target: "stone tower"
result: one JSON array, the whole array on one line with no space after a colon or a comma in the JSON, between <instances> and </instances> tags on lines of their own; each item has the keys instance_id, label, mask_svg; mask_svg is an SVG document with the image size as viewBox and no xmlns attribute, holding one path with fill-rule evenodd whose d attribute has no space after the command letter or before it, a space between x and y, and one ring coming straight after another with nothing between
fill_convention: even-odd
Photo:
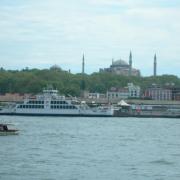
<instances>
[{"instance_id":1,"label":"stone tower","mask_svg":"<svg viewBox=\"0 0 180 180\"><path fill-rule=\"evenodd\" d=\"M129 61L129 76L133 75L132 74L132 54L130 50Z\"/></svg>"},{"instance_id":2,"label":"stone tower","mask_svg":"<svg viewBox=\"0 0 180 180\"><path fill-rule=\"evenodd\" d=\"M155 78L157 75L157 58L155 53L154 58L154 74L153 74Z\"/></svg>"}]
</instances>

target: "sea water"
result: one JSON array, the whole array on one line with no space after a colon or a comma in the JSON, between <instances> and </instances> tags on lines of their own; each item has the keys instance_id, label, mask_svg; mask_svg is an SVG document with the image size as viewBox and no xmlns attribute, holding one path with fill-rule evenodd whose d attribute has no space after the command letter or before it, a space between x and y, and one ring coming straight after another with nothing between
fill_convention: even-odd
<instances>
[{"instance_id":1,"label":"sea water","mask_svg":"<svg viewBox=\"0 0 180 180\"><path fill-rule=\"evenodd\" d=\"M180 119L147 118L96 118L74 117L36 117L0 116L0 122L13 123L20 131L19 136L0 136L0 180L31 180L35 179L40 180L130 180L180 180Z\"/></svg>"}]
</instances>

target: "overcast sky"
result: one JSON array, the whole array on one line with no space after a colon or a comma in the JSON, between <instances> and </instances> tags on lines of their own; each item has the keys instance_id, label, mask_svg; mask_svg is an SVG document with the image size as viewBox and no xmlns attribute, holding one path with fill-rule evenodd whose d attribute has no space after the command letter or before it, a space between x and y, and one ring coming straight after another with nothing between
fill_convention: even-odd
<instances>
[{"instance_id":1,"label":"overcast sky","mask_svg":"<svg viewBox=\"0 0 180 180\"><path fill-rule=\"evenodd\" d=\"M174 74L180 76L180 0L87 0L0 0L0 66L6 69L21 69L25 67L34 68L48 68L55 64L66 70L70 69L74 73L80 72L81 68L82 54L85 53L86 72L91 73L100 69L98 68L106 68L111 64L112 60L122 59L128 61L130 49L132 51L134 67L140 69L143 76L153 75L153 57L155 53L157 54L158 74Z\"/></svg>"}]
</instances>

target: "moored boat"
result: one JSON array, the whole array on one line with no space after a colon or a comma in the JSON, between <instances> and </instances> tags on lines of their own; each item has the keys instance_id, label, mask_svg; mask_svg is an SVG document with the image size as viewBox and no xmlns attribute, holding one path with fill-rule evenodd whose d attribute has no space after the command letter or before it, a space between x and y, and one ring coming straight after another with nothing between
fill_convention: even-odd
<instances>
[{"instance_id":1,"label":"moored boat","mask_svg":"<svg viewBox=\"0 0 180 180\"><path fill-rule=\"evenodd\" d=\"M108 105L108 106L93 107L89 107L85 102L81 102L79 101L75 98L68 98L64 96L59 95L57 90L52 88L46 88L48 89L44 89L42 94L31 97L26 98L22 103L17 103L11 104L4 108L0 111L0 114L9 115L20 115L41 116L88 116L92 117L92 116L96 117L100 117L100 116L104 117L108 117L113 116L114 112L113 107Z\"/></svg>"},{"instance_id":2,"label":"moored boat","mask_svg":"<svg viewBox=\"0 0 180 180\"><path fill-rule=\"evenodd\" d=\"M10 129L8 128L8 124L0 124L0 136L14 135L18 135L19 134L17 129Z\"/></svg>"}]
</instances>

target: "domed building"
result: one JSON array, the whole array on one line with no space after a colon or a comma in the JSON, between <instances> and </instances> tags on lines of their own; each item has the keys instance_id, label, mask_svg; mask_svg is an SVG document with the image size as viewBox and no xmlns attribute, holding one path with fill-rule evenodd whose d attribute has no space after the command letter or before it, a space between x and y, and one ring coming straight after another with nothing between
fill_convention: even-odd
<instances>
[{"instance_id":1,"label":"domed building","mask_svg":"<svg viewBox=\"0 0 180 180\"><path fill-rule=\"evenodd\" d=\"M123 60L119 59L121 60L119 60L114 61L113 59L112 63L109 68L100 69L100 72L107 72L119 75L130 76L140 76L140 70L133 68L132 67L132 55L130 51L129 62L129 64Z\"/></svg>"}]
</instances>

